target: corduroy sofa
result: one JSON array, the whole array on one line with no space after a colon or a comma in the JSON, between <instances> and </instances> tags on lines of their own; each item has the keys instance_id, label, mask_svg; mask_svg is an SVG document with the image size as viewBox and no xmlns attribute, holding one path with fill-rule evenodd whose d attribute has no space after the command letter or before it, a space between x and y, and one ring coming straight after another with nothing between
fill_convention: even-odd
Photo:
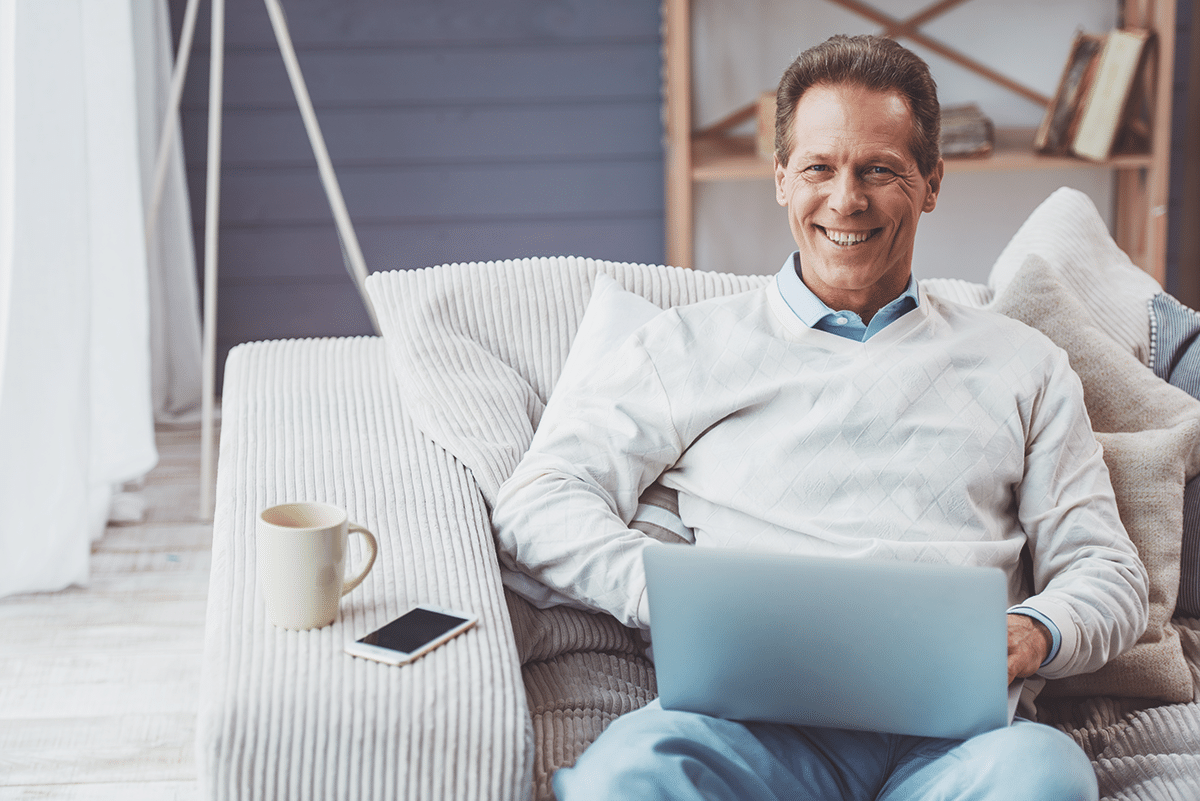
<instances>
[{"instance_id":1,"label":"corduroy sofa","mask_svg":"<svg viewBox=\"0 0 1200 801\"><path fill-rule=\"evenodd\" d=\"M654 675L641 638L608 616L554 604L554 598L507 568L493 544L488 513L498 488L523 454L569 358L592 359L594 350L572 341L583 323L593 344L621 334L630 300L664 307L754 288L769 279L557 257L374 274L368 283L384 337L267 342L237 347L226 364L211 583L197 737L201 797L215 799L549 799L552 770L571 762L613 718L654 698ZM922 281L928 293L1008 314L1041 329L1067 350L1082 379L1093 425L1104 446L1124 520L1151 573L1151 627L1135 649L1096 674L1049 684L1037 702L1040 717L1073 735L1095 763L1104 799L1200 799L1200 552L1200 503L1185 488L1200 471L1200 405L1185 381L1193 370L1189 331L1200 329L1196 315L1178 305L1116 248L1087 196L1064 188L1037 208L997 261L987 286L944 278ZM253 524L261 508L293 499L337 503L380 538L379 560L361 587L346 596L335 624L309 633L277 630L267 623L255 580ZM410 665L397 668L346 656L341 647L421 601L476 612L479 626ZM673 538L671 494L652 487L633 525L661 539ZM600 273L616 281L592 297ZM350 561L361 556L352 537Z\"/></svg>"}]
</instances>

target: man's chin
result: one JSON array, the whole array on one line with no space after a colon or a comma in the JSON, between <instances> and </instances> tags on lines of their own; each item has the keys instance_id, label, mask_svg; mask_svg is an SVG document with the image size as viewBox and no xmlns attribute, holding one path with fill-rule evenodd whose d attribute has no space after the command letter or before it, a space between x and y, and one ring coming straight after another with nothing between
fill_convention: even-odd
<instances>
[{"instance_id":1,"label":"man's chin","mask_svg":"<svg viewBox=\"0 0 1200 801\"><path fill-rule=\"evenodd\" d=\"M806 281L811 277L818 283L833 290L845 292L858 292L870 290L886 278L887 270L872 260L853 259L847 258L838 259L816 258L813 263L802 262L802 272Z\"/></svg>"}]
</instances>

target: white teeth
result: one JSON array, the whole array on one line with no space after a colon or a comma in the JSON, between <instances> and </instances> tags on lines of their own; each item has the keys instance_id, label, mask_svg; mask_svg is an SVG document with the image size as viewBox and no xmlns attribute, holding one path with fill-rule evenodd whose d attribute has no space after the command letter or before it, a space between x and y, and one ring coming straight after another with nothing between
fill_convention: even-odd
<instances>
[{"instance_id":1,"label":"white teeth","mask_svg":"<svg viewBox=\"0 0 1200 801\"><path fill-rule=\"evenodd\" d=\"M870 238L872 234L871 232L849 232L835 231L827 229L822 229L826 237L835 243L842 246L850 246L862 243Z\"/></svg>"}]
</instances>

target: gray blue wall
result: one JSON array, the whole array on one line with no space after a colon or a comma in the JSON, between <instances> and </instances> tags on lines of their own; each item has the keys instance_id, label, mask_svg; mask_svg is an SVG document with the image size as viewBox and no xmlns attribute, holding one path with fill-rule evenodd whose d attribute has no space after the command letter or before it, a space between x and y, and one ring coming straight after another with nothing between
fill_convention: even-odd
<instances>
[{"instance_id":1,"label":"gray blue wall","mask_svg":"<svg viewBox=\"0 0 1200 801\"><path fill-rule=\"evenodd\" d=\"M563 254L656 263L664 259L659 3L650 0L283 0L296 49L370 271L419 268L447 262ZM342 261L332 218L264 6L259 0L229 0L227 10L218 311L219 363L233 344L261 339L369 333L369 324ZM202 259L209 50L209 2L203 2L185 93L182 120L198 255ZM177 38L185 0L170 0Z\"/></svg>"}]
</instances>

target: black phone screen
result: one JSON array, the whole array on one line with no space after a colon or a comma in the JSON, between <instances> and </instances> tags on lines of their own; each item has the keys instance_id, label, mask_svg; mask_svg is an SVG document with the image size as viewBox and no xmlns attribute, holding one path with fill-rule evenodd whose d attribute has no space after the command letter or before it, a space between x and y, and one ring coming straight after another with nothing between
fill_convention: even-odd
<instances>
[{"instance_id":1,"label":"black phone screen","mask_svg":"<svg viewBox=\"0 0 1200 801\"><path fill-rule=\"evenodd\" d=\"M464 622L464 618L445 614L422 608L416 608L361 638L358 642L401 652L411 653L427 643L439 637Z\"/></svg>"}]
</instances>

